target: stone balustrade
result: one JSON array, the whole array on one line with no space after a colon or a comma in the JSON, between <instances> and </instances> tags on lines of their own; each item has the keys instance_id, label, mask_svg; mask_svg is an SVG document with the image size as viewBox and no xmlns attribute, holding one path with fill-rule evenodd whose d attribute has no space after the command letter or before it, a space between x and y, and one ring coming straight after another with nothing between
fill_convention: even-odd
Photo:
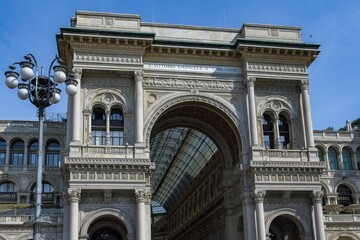
<instances>
[{"instance_id":1,"label":"stone balustrade","mask_svg":"<svg viewBox=\"0 0 360 240\"><path fill-rule=\"evenodd\" d=\"M339 223L360 222L360 214L324 214L324 223L333 223L337 222Z\"/></svg>"}]
</instances>

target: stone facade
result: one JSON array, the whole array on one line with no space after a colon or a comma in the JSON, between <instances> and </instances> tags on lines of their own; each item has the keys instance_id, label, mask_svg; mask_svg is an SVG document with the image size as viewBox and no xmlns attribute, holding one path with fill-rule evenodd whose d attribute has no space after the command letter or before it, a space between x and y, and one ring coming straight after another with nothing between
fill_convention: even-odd
<instances>
[{"instance_id":1,"label":"stone facade","mask_svg":"<svg viewBox=\"0 0 360 240\"><path fill-rule=\"evenodd\" d=\"M154 239L248 239L292 239L297 240L360 239L360 217L357 213L359 200L360 133L352 129L341 132L313 131L310 105L308 68L320 52L319 45L302 42L300 28L254 24L244 24L241 29L229 29L149 23L142 22L140 16L90 12L77 12L69 27L63 28L57 36L59 54L78 83L78 93L68 99L68 114L66 122L45 122L45 150L43 212L53 224L42 228L44 239L58 240L99 239L149 240ZM35 177L37 122L0 121L0 189L1 193L0 239L16 240L31 239L32 229L23 224L33 215L33 189Z\"/></svg>"}]
</instances>

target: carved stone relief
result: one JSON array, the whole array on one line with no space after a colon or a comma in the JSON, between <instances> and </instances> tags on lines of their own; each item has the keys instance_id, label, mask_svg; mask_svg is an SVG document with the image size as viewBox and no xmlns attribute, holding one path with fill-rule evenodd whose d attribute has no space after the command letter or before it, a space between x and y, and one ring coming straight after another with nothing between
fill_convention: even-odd
<instances>
[{"instance_id":1,"label":"carved stone relief","mask_svg":"<svg viewBox=\"0 0 360 240\"><path fill-rule=\"evenodd\" d=\"M306 71L306 66L301 64L289 64L279 63L259 62L248 62L247 65L247 69L251 71L265 71L270 72L297 73L301 73L306 74L307 70Z\"/></svg>"},{"instance_id":2,"label":"carved stone relief","mask_svg":"<svg viewBox=\"0 0 360 240\"><path fill-rule=\"evenodd\" d=\"M261 117L263 113L268 110L271 110L278 114L284 111L290 114L292 118L296 118L298 114L298 109L295 104L296 102L294 96L288 95L289 96L269 95L257 94L256 99L257 105L257 115Z\"/></svg>"},{"instance_id":3,"label":"carved stone relief","mask_svg":"<svg viewBox=\"0 0 360 240\"><path fill-rule=\"evenodd\" d=\"M105 63L120 64L140 64L142 63L142 59L141 55L120 54L99 53L89 52L75 52L74 62L95 63L99 63L103 64Z\"/></svg>"}]
</instances>

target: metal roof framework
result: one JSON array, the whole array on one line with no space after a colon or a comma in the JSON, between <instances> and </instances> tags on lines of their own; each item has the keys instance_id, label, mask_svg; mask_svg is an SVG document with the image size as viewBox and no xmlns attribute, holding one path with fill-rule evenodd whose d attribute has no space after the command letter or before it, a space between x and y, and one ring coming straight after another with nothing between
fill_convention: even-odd
<instances>
[{"instance_id":1,"label":"metal roof framework","mask_svg":"<svg viewBox=\"0 0 360 240\"><path fill-rule=\"evenodd\" d=\"M158 214L162 214L172 207L179 198L187 189L193 180L199 173L211 158L218 150L216 145L208 136L197 130L183 127L176 127L167 129L158 133L152 138L150 146L150 155L151 161L155 162L156 167L151 180L152 184L153 196L152 212L154 215Z\"/></svg>"}]
</instances>

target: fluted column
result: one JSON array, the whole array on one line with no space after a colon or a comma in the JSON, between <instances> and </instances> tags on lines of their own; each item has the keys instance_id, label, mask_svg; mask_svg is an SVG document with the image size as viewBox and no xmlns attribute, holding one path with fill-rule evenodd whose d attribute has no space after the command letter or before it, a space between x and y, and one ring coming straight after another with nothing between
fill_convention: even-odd
<instances>
[{"instance_id":1,"label":"fluted column","mask_svg":"<svg viewBox=\"0 0 360 240\"><path fill-rule=\"evenodd\" d=\"M315 191L317 192L313 192L312 197L314 208L315 221L316 235L316 239L319 240L325 240L324 223L323 219L322 202L323 192L319 191Z\"/></svg>"},{"instance_id":2,"label":"fluted column","mask_svg":"<svg viewBox=\"0 0 360 240\"><path fill-rule=\"evenodd\" d=\"M69 236L69 240L78 240L79 230L79 204L81 193L81 189L68 189L68 194L70 205L70 223Z\"/></svg>"},{"instance_id":3,"label":"fluted column","mask_svg":"<svg viewBox=\"0 0 360 240\"><path fill-rule=\"evenodd\" d=\"M72 104L72 121L71 142L80 142L81 124L81 112L82 114L81 107L81 90L80 92L81 87L81 83L82 69L80 68L73 68L72 73L72 77L79 83L77 84L78 92L73 96L69 96L69 103Z\"/></svg>"},{"instance_id":4,"label":"fluted column","mask_svg":"<svg viewBox=\"0 0 360 240\"><path fill-rule=\"evenodd\" d=\"M137 203L136 224L136 240L150 240L151 238L151 227L147 225L151 224L149 212L147 215L146 206L151 204L151 193L149 189L136 189L135 191L135 195Z\"/></svg>"},{"instance_id":5,"label":"fluted column","mask_svg":"<svg viewBox=\"0 0 360 240\"><path fill-rule=\"evenodd\" d=\"M258 240L266 240L265 224L264 219L264 210L263 203L266 191L259 191L254 193L254 198L256 209L256 216L257 230L257 234Z\"/></svg>"},{"instance_id":6,"label":"fluted column","mask_svg":"<svg viewBox=\"0 0 360 240\"><path fill-rule=\"evenodd\" d=\"M143 79L142 72L140 71L135 71L134 75L135 83L135 123L136 121L135 128L135 142L138 143L143 143L143 90L142 83Z\"/></svg>"},{"instance_id":7,"label":"fluted column","mask_svg":"<svg viewBox=\"0 0 360 240\"><path fill-rule=\"evenodd\" d=\"M242 201L243 217L244 227L244 235L245 239L250 239L254 236L256 236L255 220L254 215L255 210L254 209L254 202L250 192L244 192L243 198Z\"/></svg>"},{"instance_id":8,"label":"fluted column","mask_svg":"<svg viewBox=\"0 0 360 240\"><path fill-rule=\"evenodd\" d=\"M251 144L253 146L257 146L258 144L258 137L256 116L255 97L254 89L254 85L256 78L254 77L247 77L246 82L247 89L248 95L248 99L249 107L248 105L250 118Z\"/></svg>"},{"instance_id":9,"label":"fluted column","mask_svg":"<svg viewBox=\"0 0 360 240\"><path fill-rule=\"evenodd\" d=\"M314 147L313 129L312 122L311 109L310 104L309 87L309 83L308 79L301 81L301 89L302 99L304 114L305 121L306 137L308 148L310 147Z\"/></svg>"}]
</instances>

